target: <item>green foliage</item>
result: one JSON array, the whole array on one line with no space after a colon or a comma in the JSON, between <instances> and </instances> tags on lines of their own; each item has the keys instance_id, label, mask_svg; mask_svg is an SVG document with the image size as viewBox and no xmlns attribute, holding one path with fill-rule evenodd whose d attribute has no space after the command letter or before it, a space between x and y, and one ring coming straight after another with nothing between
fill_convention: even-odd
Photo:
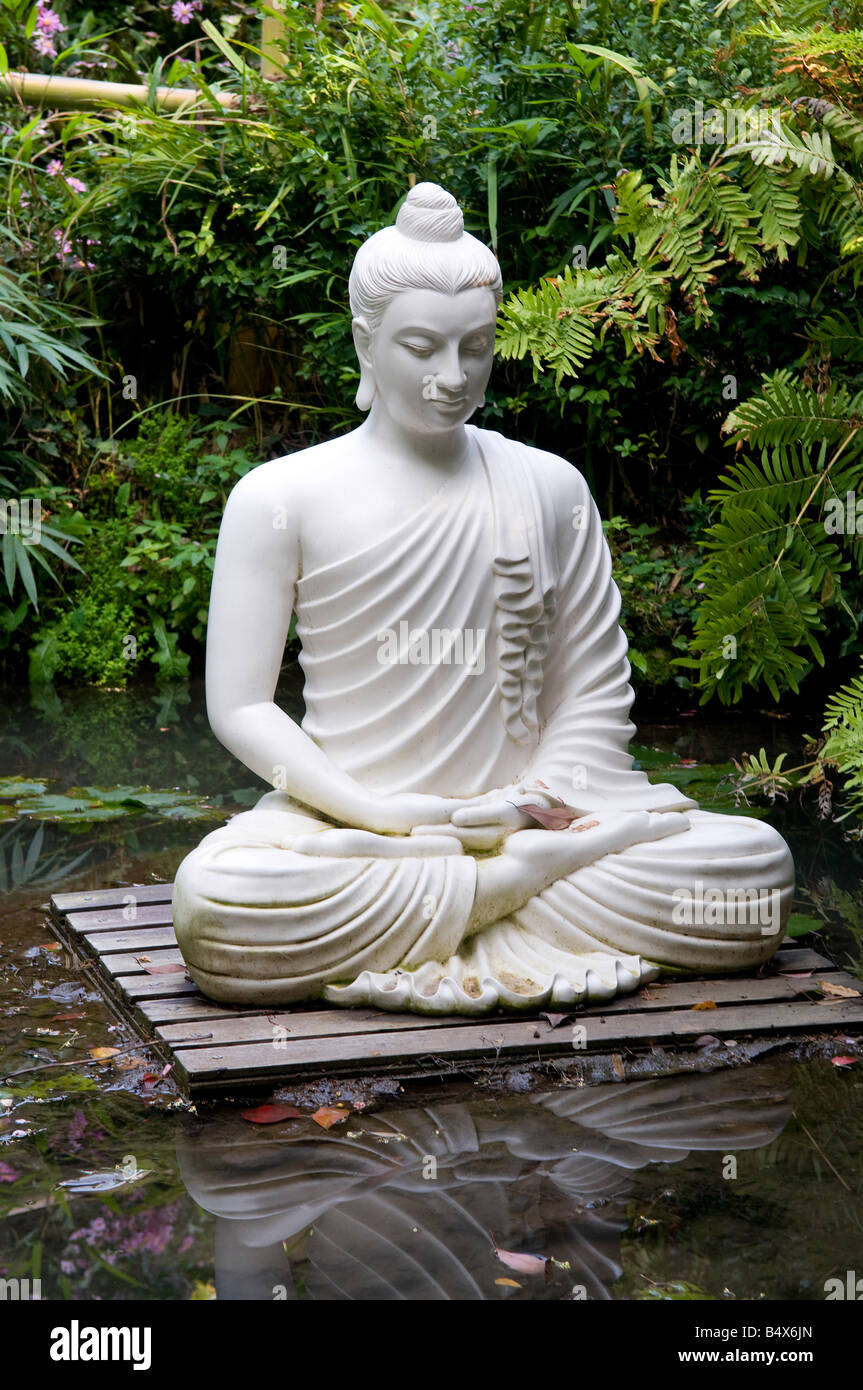
<instances>
[{"instance_id":1,"label":"green foliage","mask_svg":"<svg viewBox=\"0 0 863 1390\"><path fill-rule=\"evenodd\" d=\"M179 417L164 413L143 416L137 436L127 444L104 453L82 492L82 505L89 523L80 538L80 578L51 604L29 653L31 682L44 683L59 678L98 685L124 686L133 673L151 663L160 682L169 683L187 677L191 657L183 642L199 652L203 641L219 523L230 488L254 463L219 422L205 432ZM212 452L203 452L209 440L217 446Z\"/></svg>"},{"instance_id":2,"label":"green foliage","mask_svg":"<svg viewBox=\"0 0 863 1390\"><path fill-rule=\"evenodd\" d=\"M820 755L822 762L836 766L844 776L844 793L848 797L851 809L863 820L863 671L848 684L840 689L827 703L823 728L825 739Z\"/></svg>"},{"instance_id":3,"label":"green foliage","mask_svg":"<svg viewBox=\"0 0 863 1390\"><path fill-rule=\"evenodd\" d=\"M693 577L698 564L698 553L694 545L670 545L661 543L657 527L645 523L633 524L619 515L602 524L612 552L614 577L621 594L622 605L620 622L630 641L629 656L636 684L662 686L672 682L685 687L689 682L671 666L672 655L686 651L697 597L694 591Z\"/></svg>"}]
</instances>

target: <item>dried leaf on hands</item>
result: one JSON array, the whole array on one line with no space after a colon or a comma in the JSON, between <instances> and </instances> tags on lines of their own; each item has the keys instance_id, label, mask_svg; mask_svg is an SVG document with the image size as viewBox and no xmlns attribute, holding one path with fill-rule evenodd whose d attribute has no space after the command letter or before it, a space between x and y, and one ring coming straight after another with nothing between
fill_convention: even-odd
<instances>
[{"instance_id":1,"label":"dried leaf on hands","mask_svg":"<svg viewBox=\"0 0 863 1390\"><path fill-rule=\"evenodd\" d=\"M534 803L524 803L517 806L519 811L529 816L540 826L548 830L566 830L578 816L578 813L567 807L558 807L546 808Z\"/></svg>"},{"instance_id":2,"label":"dried leaf on hands","mask_svg":"<svg viewBox=\"0 0 863 1390\"><path fill-rule=\"evenodd\" d=\"M333 1107L321 1106L311 1117L313 1121L326 1130L348 1118L350 1111L345 1107Z\"/></svg>"},{"instance_id":3,"label":"dried leaf on hands","mask_svg":"<svg viewBox=\"0 0 863 1390\"><path fill-rule=\"evenodd\" d=\"M302 1112L295 1107L288 1105L264 1104L254 1109L241 1112L241 1118L254 1124L272 1124L291 1118L302 1118Z\"/></svg>"}]
</instances>

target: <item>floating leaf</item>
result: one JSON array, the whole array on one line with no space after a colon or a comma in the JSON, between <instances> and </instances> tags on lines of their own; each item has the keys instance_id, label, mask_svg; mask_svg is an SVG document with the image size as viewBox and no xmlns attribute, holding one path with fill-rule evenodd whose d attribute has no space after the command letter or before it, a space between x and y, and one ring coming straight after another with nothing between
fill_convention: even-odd
<instances>
[{"instance_id":1,"label":"floating leaf","mask_svg":"<svg viewBox=\"0 0 863 1390\"><path fill-rule=\"evenodd\" d=\"M195 1280L191 1294L189 1296L189 1301L204 1301L215 1300L217 1296L216 1290L214 1284Z\"/></svg>"},{"instance_id":2,"label":"floating leaf","mask_svg":"<svg viewBox=\"0 0 863 1390\"><path fill-rule=\"evenodd\" d=\"M695 1046L709 1050L721 1045L721 1041L718 1037L708 1034L704 1034L695 1039Z\"/></svg>"},{"instance_id":3,"label":"floating leaf","mask_svg":"<svg viewBox=\"0 0 863 1390\"><path fill-rule=\"evenodd\" d=\"M254 1109L241 1112L241 1118L249 1122L257 1124L273 1124L291 1118L302 1118L302 1112L292 1105L264 1104Z\"/></svg>"},{"instance_id":4,"label":"floating leaf","mask_svg":"<svg viewBox=\"0 0 863 1390\"><path fill-rule=\"evenodd\" d=\"M100 1046L89 1049L89 1056L95 1060L107 1060L119 1054L121 1050L117 1048L104 1046Z\"/></svg>"},{"instance_id":5,"label":"floating leaf","mask_svg":"<svg viewBox=\"0 0 863 1390\"><path fill-rule=\"evenodd\" d=\"M51 1021L66 1021L81 1020L86 1018L86 1013L78 1011L70 1012L52 1015Z\"/></svg>"},{"instance_id":6,"label":"floating leaf","mask_svg":"<svg viewBox=\"0 0 863 1390\"><path fill-rule=\"evenodd\" d=\"M848 1055L844 1055L831 1058L831 1064L835 1066L847 1066L855 1064L858 1059Z\"/></svg>"},{"instance_id":7,"label":"floating leaf","mask_svg":"<svg viewBox=\"0 0 863 1390\"><path fill-rule=\"evenodd\" d=\"M22 778L5 778L0 780L0 799L39 795L46 791L46 783L30 781Z\"/></svg>"},{"instance_id":8,"label":"floating leaf","mask_svg":"<svg viewBox=\"0 0 863 1390\"><path fill-rule=\"evenodd\" d=\"M112 1170L102 1171L88 1171L78 1177L62 1181L57 1185L75 1194L97 1193L109 1191L139 1181L153 1170L139 1169L130 1170L122 1165Z\"/></svg>"},{"instance_id":9,"label":"floating leaf","mask_svg":"<svg viewBox=\"0 0 863 1390\"><path fill-rule=\"evenodd\" d=\"M503 1250L495 1246L494 1251L497 1258L507 1267L523 1274L536 1275L541 1275L545 1273L547 1264L547 1257Z\"/></svg>"},{"instance_id":10,"label":"floating leaf","mask_svg":"<svg viewBox=\"0 0 863 1390\"><path fill-rule=\"evenodd\" d=\"M512 1279L504 1277L500 1278L494 1280L495 1285L517 1288L523 1287L523 1285Z\"/></svg>"},{"instance_id":11,"label":"floating leaf","mask_svg":"<svg viewBox=\"0 0 863 1390\"><path fill-rule=\"evenodd\" d=\"M315 1123L327 1130L333 1126L346 1120L349 1115L348 1107L333 1107L321 1106L311 1117Z\"/></svg>"}]
</instances>

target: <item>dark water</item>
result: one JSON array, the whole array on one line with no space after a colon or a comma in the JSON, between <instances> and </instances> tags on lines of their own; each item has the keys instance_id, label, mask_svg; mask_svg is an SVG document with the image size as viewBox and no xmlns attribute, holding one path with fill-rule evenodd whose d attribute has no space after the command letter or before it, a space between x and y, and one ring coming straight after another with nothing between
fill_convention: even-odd
<instances>
[{"instance_id":1,"label":"dark water","mask_svg":"<svg viewBox=\"0 0 863 1390\"><path fill-rule=\"evenodd\" d=\"M489 1068L478 1082L448 1080L400 1089L391 1081L292 1095L303 1115L269 1126L253 1124L227 1104L197 1114L115 1019L85 976L66 969L44 920L49 893L170 879L181 859L205 832L265 790L221 749L208 730L199 690L177 694L98 692L46 697L35 707L10 701L0 744L0 976L3 1012L0 1024L0 1277L40 1279L42 1298L78 1300L227 1298L282 1299L825 1299L825 1281L863 1272L863 1061L842 1068L808 1052L708 1074L582 1087ZM800 731L757 714L707 726L696 717L665 725L641 723L637 753L651 775L683 785L709 809L736 811L730 758L761 748L799 762ZM858 848L793 797L766 812L789 837L799 866L799 908L826 923L810 942L848 968L859 964L863 939ZM310 1118L321 1103L343 1107L329 1130ZM289 677L282 698L295 710L299 692ZM90 1057L95 1048L120 1049L105 1061Z\"/></svg>"}]
</instances>

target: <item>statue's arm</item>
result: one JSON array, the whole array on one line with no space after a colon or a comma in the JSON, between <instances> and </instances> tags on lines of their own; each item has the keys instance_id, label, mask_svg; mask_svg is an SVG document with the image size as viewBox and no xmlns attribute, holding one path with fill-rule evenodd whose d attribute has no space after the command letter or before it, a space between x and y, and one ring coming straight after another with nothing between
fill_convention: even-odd
<instances>
[{"instance_id":1,"label":"statue's arm","mask_svg":"<svg viewBox=\"0 0 863 1390\"><path fill-rule=\"evenodd\" d=\"M260 466L242 479L230 494L219 534L211 594L207 639L206 684L208 718L214 733L224 746L264 781L284 789L295 799L345 825L364 826L373 800L369 792L336 765L273 700L293 611L300 566L299 524L300 495L291 484L291 463L282 460Z\"/></svg>"},{"instance_id":2,"label":"statue's arm","mask_svg":"<svg viewBox=\"0 0 863 1390\"><path fill-rule=\"evenodd\" d=\"M633 769L629 743L636 730L628 717L633 698L625 634L619 625L620 595L613 579L610 550L603 534L600 515L581 474L563 459L538 453L538 465L544 472L544 490L550 502L559 574L556 609L551 628L538 713L542 727L540 744L523 776L539 779L569 804L587 812L605 804L628 809L656 810L691 807L696 804L668 785L651 786L643 773Z\"/></svg>"}]
</instances>

